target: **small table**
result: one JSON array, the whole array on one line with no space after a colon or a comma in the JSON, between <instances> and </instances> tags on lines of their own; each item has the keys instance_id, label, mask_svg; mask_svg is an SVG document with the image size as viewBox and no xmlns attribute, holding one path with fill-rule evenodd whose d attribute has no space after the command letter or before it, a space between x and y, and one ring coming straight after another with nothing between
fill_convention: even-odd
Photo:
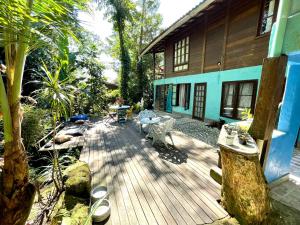
<instances>
[{"instance_id":1,"label":"small table","mask_svg":"<svg viewBox=\"0 0 300 225\"><path fill-rule=\"evenodd\" d=\"M117 110L118 120L119 123L123 123L125 122L126 110L130 108L130 106L128 105L120 105L122 106L117 105L113 105L113 106L108 107L113 110Z\"/></svg>"},{"instance_id":2,"label":"small table","mask_svg":"<svg viewBox=\"0 0 300 225\"><path fill-rule=\"evenodd\" d=\"M155 117L153 118L145 118L141 119L141 132L142 130L142 125L144 124L149 125L149 131L147 135L146 134L146 138L148 138L151 131L152 131L153 127L154 124L158 124L160 122L160 118L159 117Z\"/></svg>"}]
</instances>

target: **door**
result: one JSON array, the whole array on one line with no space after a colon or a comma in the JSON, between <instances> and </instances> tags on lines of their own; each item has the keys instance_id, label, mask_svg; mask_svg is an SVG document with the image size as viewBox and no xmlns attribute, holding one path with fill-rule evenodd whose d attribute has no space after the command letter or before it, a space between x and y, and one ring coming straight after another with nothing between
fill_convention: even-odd
<instances>
[{"instance_id":1,"label":"door","mask_svg":"<svg viewBox=\"0 0 300 225\"><path fill-rule=\"evenodd\" d=\"M167 95L166 108L166 112L171 113L172 113L172 101L173 89L172 91L173 85L168 85L167 91Z\"/></svg>"},{"instance_id":2,"label":"door","mask_svg":"<svg viewBox=\"0 0 300 225\"><path fill-rule=\"evenodd\" d=\"M205 114L206 96L206 83L197 83L196 85L195 83L194 93L194 97L193 114L193 118L201 120L204 120Z\"/></svg>"}]
</instances>

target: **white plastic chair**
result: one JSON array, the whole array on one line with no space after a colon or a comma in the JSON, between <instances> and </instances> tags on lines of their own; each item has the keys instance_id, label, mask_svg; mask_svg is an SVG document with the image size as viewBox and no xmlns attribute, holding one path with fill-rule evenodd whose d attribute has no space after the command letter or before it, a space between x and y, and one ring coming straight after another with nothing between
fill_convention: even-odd
<instances>
[{"instance_id":1,"label":"white plastic chair","mask_svg":"<svg viewBox=\"0 0 300 225\"><path fill-rule=\"evenodd\" d=\"M153 118L157 116L156 115L153 111L149 110L146 109L146 110L141 111L138 116L138 118L140 125L140 133L142 133L142 125L141 120L145 118L151 118L149 117Z\"/></svg>"},{"instance_id":2,"label":"white plastic chair","mask_svg":"<svg viewBox=\"0 0 300 225\"><path fill-rule=\"evenodd\" d=\"M155 142L160 141L167 147L166 136L167 135L169 135L173 143L173 141L170 133L172 130L176 120L173 118L170 119L163 123L158 125L153 125L152 129L151 130L151 134L150 134L153 139L152 141L152 145L154 145Z\"/></svg>"}]
</instances>

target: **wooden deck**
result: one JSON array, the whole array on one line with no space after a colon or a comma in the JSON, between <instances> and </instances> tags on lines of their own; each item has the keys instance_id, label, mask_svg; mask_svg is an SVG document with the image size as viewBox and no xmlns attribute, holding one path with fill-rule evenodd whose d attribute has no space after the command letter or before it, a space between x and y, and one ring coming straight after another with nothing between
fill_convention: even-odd
<instances>
[{"instance_id":1,"label":"wooden deck","mask_svg":"<svg viewBox=\"0 0 300 225\"><path fill-rule=\"evenodd\" d=\"M149 225L164 224L192 225L209 223L227 216L226 212L217 202L220 197L220 186L210 178L209 173L210 167L217 164L217 154L215 150L201 142L189 138L179 133L173 135L176 149L169 150L158 148L153 148L150 144L132 123L127 123L123 126L107 124L99 121L96 126L89 131L85 145L82 151L80 159L89 163L92 173L92 180L93 186L101 184L107 186L112 209L111 215L106 224L122 225L133 224Z\"/></svg>"}]
</instances>

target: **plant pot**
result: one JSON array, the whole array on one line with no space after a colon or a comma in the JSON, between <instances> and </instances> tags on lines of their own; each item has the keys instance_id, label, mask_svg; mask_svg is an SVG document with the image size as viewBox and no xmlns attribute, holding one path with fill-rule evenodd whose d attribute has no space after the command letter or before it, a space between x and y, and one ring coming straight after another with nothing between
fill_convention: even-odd
<instances>
[{"instance_id":1,"label":"plant pot","mask_svg":"<svg viewBox=\"0 0 300 225\"><path fill-rule=\"evenodd\" d=\"M239 138L239 143L242 145L247 145L247 140L242 138Z\"/></svg>"},{"instance_id":2,"label":"plant pot","mask_svg":"<svg viewBox=\"0 0 300 225\"><path fill-rule=\"evenodd\" d=\"M235 136L233 135L227 135L226 138L226 144L229 145L233 145L234 139Z\"/></svg>"}]
</instances>

